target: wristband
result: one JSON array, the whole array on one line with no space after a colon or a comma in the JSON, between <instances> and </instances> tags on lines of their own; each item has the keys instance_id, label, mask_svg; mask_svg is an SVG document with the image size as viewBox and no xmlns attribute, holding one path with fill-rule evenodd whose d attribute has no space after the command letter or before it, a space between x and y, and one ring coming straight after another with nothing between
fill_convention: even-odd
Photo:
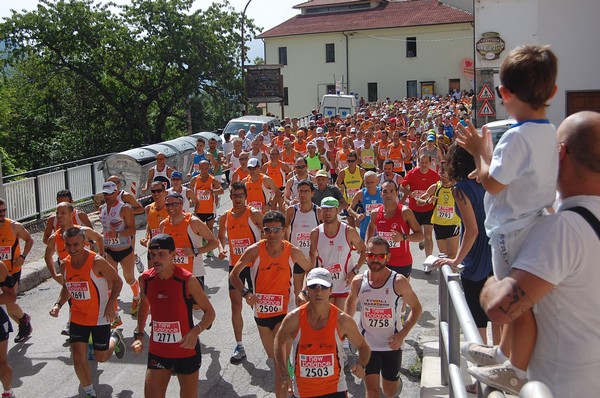
<instances>
[{"instance_id":1,"label":"wristband","mask_svg":"<svg viewBox=\"0 0 600 398\"><path fill-rule=\"evenodd\" d=\"M56 302L54 305L54 306L58 306L59 310L60 309L62 308L62 304L59 303L61 302Z\"/></svg>"},{"instance_id":2,"label":"wristband","mask_svg":"<svg viewBox=\"0 0 600 398\"><path fill-rule=\"evenodd\" d=\"M243 289L241 294L244 298L251 292L249 288L244 287L244 289Z\"/></svg>"},{"instance_id":3,"label":"wristband","mask_svg":"<svg viewBox=\"0 0 600 398\"><path fill-rule=\"evenodd\" d=\"M25 260L27 256L23 254L20 254L20 257L24 260Z\"/></svg>"},{"instance_id":4,"label":"wristband","mask_svg":"<svg viewBox=\"0 0 600 398\"><path fill-rule=\"evenodd\" d=\"M134 334L133 333L134 339L139 340L145 336L145 333L141 332L136 332Z\"/></svg>"},{"instance_id":5,"label":"wristband","mask_svg":"<svg viewBox=\"0 0 600 398\"><path fill-rule=\"evenodd\" d=\"M358 275L360 271L358 267L357 269L356 267L352 269L353 273L356 275Z\"/></svg>"},{"instance_id":6,"label":"wristband","mask_svg":"<svg viewBox=\"0 0 600 398\"><path fill-rule=\"evenodd\" d=\"M406 241L408 237L408 235L406 234L402 234L403 240Z\"/></svg>"}]
</instances>

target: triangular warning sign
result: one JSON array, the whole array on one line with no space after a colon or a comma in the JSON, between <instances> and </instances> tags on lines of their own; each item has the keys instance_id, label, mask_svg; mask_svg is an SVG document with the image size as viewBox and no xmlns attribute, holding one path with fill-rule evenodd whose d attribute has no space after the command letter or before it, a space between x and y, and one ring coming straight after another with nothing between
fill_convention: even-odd
<instances>
[{"instance_id":1,"label":"triangular warning sign","mask_svg":"<svg viewBox=\"0 0 600 398\"><path fill-rule=\"evenodd\" d=\"M488 101L486 100L485 100L482 105L479 109L477 114L478 116L479 117L494 116L496 115L495 111Z\"/></svg>"},{"instance_id":2,"label":"triangular warning sign","mask_svg":"<svg viewBox=\"0 0 600 398\"><path fill-rule=\"evenodd\" d=\"M477 97L478 100L490 100L495 98L494 92L493 92L487 84L484 84Z\"/></svg>"}]
</instances>

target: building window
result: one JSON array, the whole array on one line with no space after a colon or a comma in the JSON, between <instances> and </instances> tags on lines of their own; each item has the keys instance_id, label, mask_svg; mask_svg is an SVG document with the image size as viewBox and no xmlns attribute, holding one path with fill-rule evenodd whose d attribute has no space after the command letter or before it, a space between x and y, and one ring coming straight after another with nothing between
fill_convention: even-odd
<instances>
[{"instance_id":1,"label":"building window","mask_svg":"<svg viewBox=\"0 0 600 398\"><path fill-rule=\"evenodd\" d=\"M333 43L329 43L327 44L326 45L326 63L334 63L335 61L335 44Z\"/></svg>"},{"instance_id":2,"label":"building window","mask_svg":"<svg viewBox=\"0 0 600 398\"><path fill-rule=\"evenodd\" d=\"M326 86L327 94L336 94L336 88L335 84L329 84Z\"/></svg>"},{"instance_id":3,"label":"building window","mask_svg":"<svg viewBox=\"0 0 600 398\"><path fill-rule=\"evenodd\" d=\"M377 102L378 96L378 92L377 83L368 83L368 102Z\"/></svg>"},{"instance_id":4,"label":"building window","mask_svg":"<svg viewBox=\"0 0 600 398\"><path fill-rule=\"evenodd\" d=\"M406 40L406 57L412 58L417 56L417 46L416 37L408 37Z\"/></svg>"},{"instance_id":5,"label":"building window","mask_svg":"<svg viewBox=\"0 0 600 398\"><path fill-rule=\"evenodd\" d=\"M287 65L287 47L279 47L279 64L283 65Z\"/></svg>"},{"instance_id":6,"label":"building window","mask_svg":"<svg viewBox=\"0 0 600 398\"><path fill-rule=\"evenodd\" d=\"M410 98L416 98L417 96L417 89L418 89L416 80L409 80L411 81L407 81L407 97Z\"/></svg>"},{"instance_id":7,"label":"building window","mask_svg":"<svg viewBox=\"0 0 600 398\"><path fill-rule=\"evenodd\" d=\"M283 90L283 104L284 106L288 106L289 105L288 88L289 87L284 87Z\"/></svg>"}]
</instances>

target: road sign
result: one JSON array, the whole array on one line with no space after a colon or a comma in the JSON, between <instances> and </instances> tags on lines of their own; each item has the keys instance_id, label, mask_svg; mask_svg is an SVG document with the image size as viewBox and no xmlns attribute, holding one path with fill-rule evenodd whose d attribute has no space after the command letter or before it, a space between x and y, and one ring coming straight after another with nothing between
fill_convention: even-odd
<instances>
[{"instance_id":1,"label":"road sign","mask_svg":"<svg viewBox=\"0 0 600 398\"><path fill-rule=\"evenodd\" d=\"M477 113L478 117L496 116L494 115L496 115L495 111L488 101L486 100L485 100L482 105L479 109Z\"/></svg>"},{"instance_id":2,"label":"road sign","mask_svg":"<svg viewBox=\"0 0 600 398\"><path fill-rule=\"evenodd\" d=\"M495 98L494 92L492 91L488 85L489 84L484 84L477 97L478 100L491 100Z\"/></svg>"}]
</instances>

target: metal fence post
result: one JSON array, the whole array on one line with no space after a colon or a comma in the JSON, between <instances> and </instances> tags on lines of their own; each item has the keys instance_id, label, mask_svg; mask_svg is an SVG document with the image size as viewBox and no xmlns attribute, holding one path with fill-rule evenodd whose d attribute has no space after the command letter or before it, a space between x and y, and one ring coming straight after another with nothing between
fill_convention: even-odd
<instances>
[{"instance_id":1,"label":"metal fence post","mask_svg":"<svg viewBox=\"0 0 600 398\"><path fill-rule=\"evenodd\" d=\"M39 182L38 177L34 177L34 185L35 201L35 205L38 219L42 217L41 204L40 195Z\"/></svg>"},{"instance_id":2,"label":"metal fence post","mask_svg":"<svg viewBox=\"0 0 600 398\"><path fill-rule=\"evenodd\" d=\"M445 349L446 341L445 341L441 326L443 322L447 322L448 318L448 312L449 308L448 303L449 299L447 281L440 267L439 274L439 322L438 324L439 328L438 332L440 341L439 346L440 357L442 366L441 367L441 381L442 385L448 385L449 375L448 367L444 365L448 363L447 353Z\"/></svg>"}]
</instances>

